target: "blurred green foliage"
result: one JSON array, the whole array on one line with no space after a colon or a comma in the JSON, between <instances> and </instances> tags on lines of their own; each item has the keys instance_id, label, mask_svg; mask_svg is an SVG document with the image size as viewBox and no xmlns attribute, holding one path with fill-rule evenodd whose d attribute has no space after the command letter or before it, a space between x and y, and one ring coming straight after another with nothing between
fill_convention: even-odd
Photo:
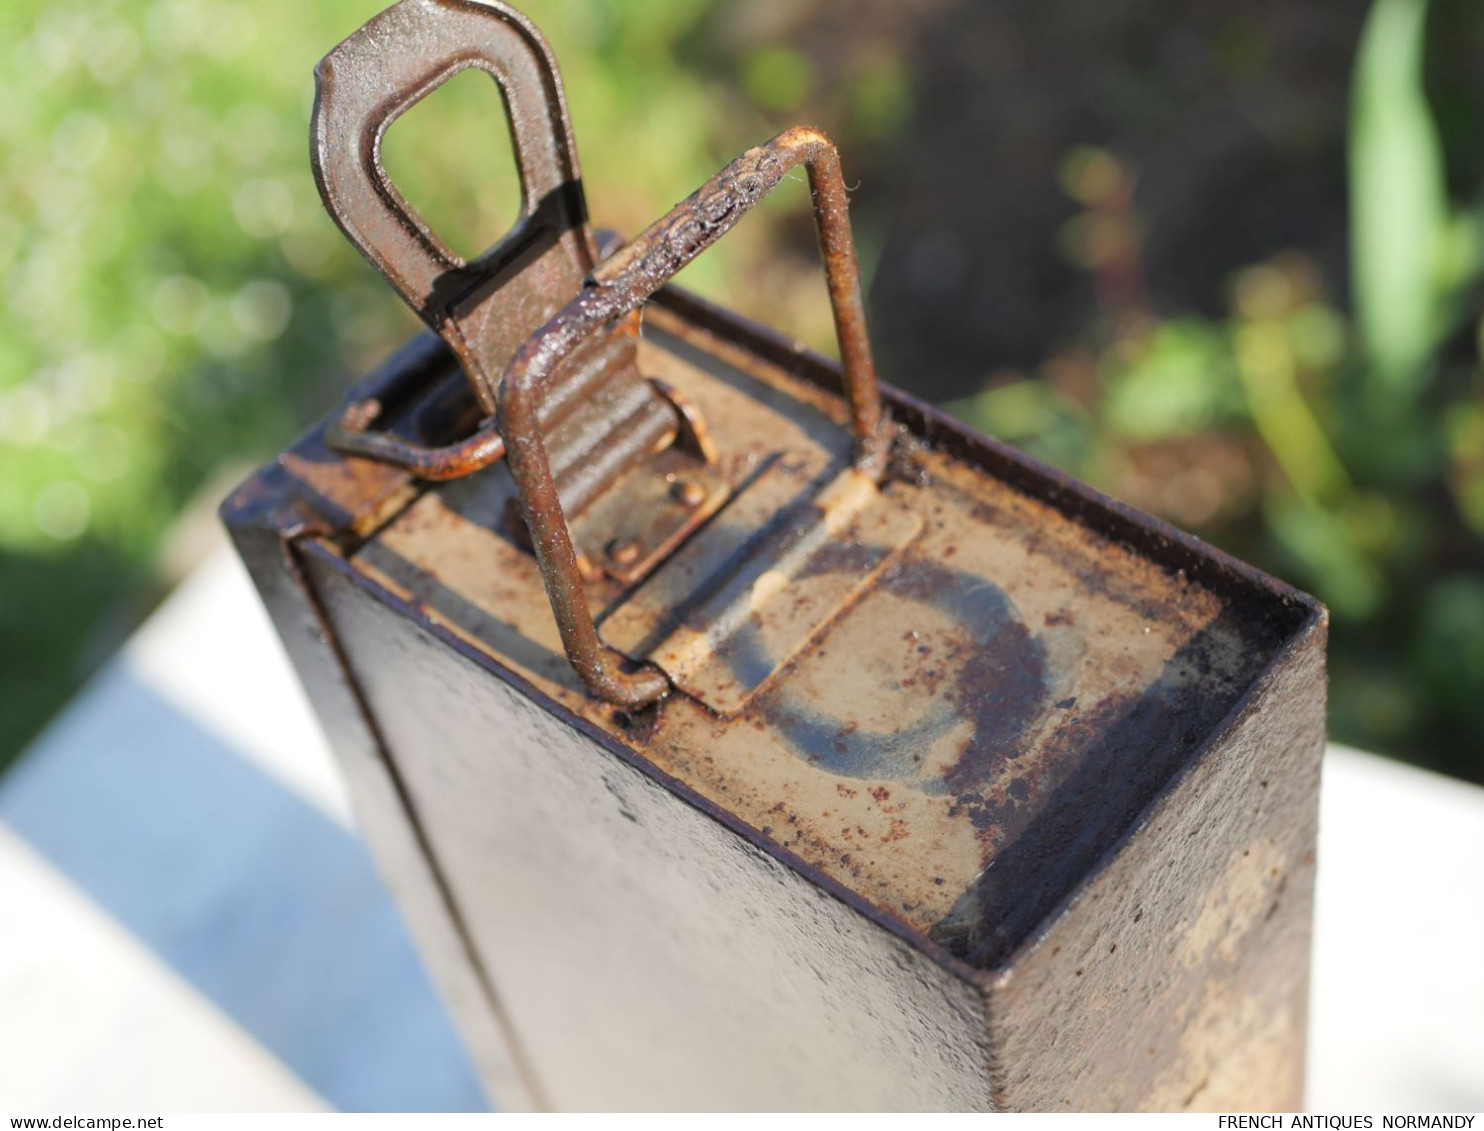
<instances>
[{"instance_id":1,"label":"blurred green foliage","mask_svg":"<svg viewBox=\"0 0 1484 1131\"><path fill-rule=\"evenodd\" d=\"M1034 375L1000 375L988 391L948 406L967 420L1087 477L1122 498L1173 519L1319 595L1332 610L1331 729L1333 736L1480 781L1484 776L1484 437L1483 322L1479 322L1480 199L1450 202L1438 131L1424 91L1425 0L1375 0L1355 62L1350 141L1353 316L1323 291L1315 265L1293 253L1236 272L1225 318L1157 318L1144 301L1139 262L1139 219L1131 206L1134 172L1103 150L1074 150L1064 162L1064 187L1084 209L1064 232L1064 251L1094 275L1104 317Z\"/></svg>"}]
</instances>

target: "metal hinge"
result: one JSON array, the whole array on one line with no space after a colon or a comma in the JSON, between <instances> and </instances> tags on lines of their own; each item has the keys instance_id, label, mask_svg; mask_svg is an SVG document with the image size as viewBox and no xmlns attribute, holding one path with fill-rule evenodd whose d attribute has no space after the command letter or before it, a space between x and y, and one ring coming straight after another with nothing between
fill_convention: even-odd
<instances>
[{"instance_id":1,"label":"metal hinge","mask_svg":"<svg viewBox=\"0 0 1484 1131\"><path fill-rule=\"evenodd\" d=\"M326 433L326 443L342 452L396 465L423 479L452 479L505 460L519 490L519 514L511 517L537 557L568 657L591 691L628 708L650 704L706 666L652 660L630 671L599 641L583 583L603 574L627 585L641 580L727 502L732 488L716 470L704 420L672 389L643 377L637 365L640 306L684 266L721 237L795 166L806 165L839 345L855 449L853 477L874 497L886 443L838 154L825 134L801 126L743 154L634 240L600 261L591 233L560 78L546 42L520 14L491 0L402 0L343 42L319 66L312 140L314 170L326 207L342 230L454 352L468 379L480 418L471 433L451 443L431 445L377 427L382 405L353 400ZM506 237L474 261L456 256L421 220L393 186L380 161L381 140L390 123L450 77L472 66L489 72L503 91L524 196L519 218ZM818 515L856 513L838 501ZM841 501L859 497L847 485L834 489Z\"/></svg>"}]
</instances>

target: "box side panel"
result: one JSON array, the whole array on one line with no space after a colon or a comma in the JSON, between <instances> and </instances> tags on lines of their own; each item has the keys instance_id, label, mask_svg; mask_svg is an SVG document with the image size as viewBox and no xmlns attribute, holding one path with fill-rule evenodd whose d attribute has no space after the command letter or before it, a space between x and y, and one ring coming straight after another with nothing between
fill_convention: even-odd
<instances>
[{"instance_id":1,"label":"box side panel","mask_svg":"<svg viewBox=\"0 0 1484 1131\"><path fill-rule=\"evenodd\" d=\"M1324 740L1324 623L1318 618L1268 672L1231 726L1155 805L1146 819L1040 937L1015 954L988 994L997 1102L1009 1110L1206 1110L1291 1111L1301 1108L1320 764Z\"/></svg>"},{"instance_id":2,"label":"box side panel","mask_svg":"<svg viewBox=\"0 0 1484 1131\"><path fill-rule=\"evenodd\" d=\"M369 724L325 634L310 596L296 575L286 547L276 531L264 526L234 522L228 513L232 536L315 709L346 780L359 829L368 841L381 876L393 894L432 979L457 1026L483 1083L504 1110L531 1110L536 1104L507 1035L503 1032L470 949L441 892L439 879L434 873Z\"/></svg>"},{"instance_id":3,"label":"box side panel","mask_svg":"<svg viewBox=\"0 0 1484 1131\"><path fill-rule=\"evenodd\" d=\"M405 782L411 805L545 1095L564 1109L791 1110L986 1109L991 1101L981 992L681 797L586 731L578 729L326 560L314 559L313 575L359 684Z\"/></svg>"}]
</instances>

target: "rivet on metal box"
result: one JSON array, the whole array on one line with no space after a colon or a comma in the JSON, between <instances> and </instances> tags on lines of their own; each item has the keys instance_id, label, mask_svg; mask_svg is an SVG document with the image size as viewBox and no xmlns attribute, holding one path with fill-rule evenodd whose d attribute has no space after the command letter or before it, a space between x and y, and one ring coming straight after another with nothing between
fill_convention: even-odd
<instances>
[{"instance_id":1,"label":"rivet on metal box","mask_svg":"<svg viewBox=\"0 0 1484 1131\"><path fill-rule=\"evenodd\" d=\"M321 62L312 138L314 172L331 216L431 328L353 389L346 404L233 494L223 513L319 711L351 785L360 822L493 1096L503 1108L1120 1110L1297 1107L1301 1104L1317 789L1323 727L1325 611L1310 598L876 383L838 153L822 132L797 127L743 154L643 233L601 257L591 232L560 79L546 43L521 14L490 0L402 0L343 42ZM518 222L479 259L460 260L412 212L381 169L378 144L388 124L440 83L469 66L490 72L503 94L525 197ZM838 365L668 283L798 166L806 169L842 358Z\"/></svg>"}]
</instances>

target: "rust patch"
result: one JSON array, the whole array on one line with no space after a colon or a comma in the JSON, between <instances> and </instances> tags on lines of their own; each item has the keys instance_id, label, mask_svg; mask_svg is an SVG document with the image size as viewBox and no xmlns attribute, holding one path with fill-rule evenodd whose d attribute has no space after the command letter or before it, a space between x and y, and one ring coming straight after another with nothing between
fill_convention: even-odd
<instances>
[{"instance_id":1,"label":"rust patch","mask_svg":"<svg viewBox=\"0 0 1484 1131\"><path fill-rule=\"evenodd\" d=\"M534 560L503 532L499 516L515 489L504 467L428 491L356 553L351 564L392 592L416 595L430 616L672 775L878 906L975 962L990 963L1084 872L1241 695L1285 626L1230 603L1205 584L1167 572L1125 544L943 451L910 445L911 470L884 478L883 495L921 518L922 531L856 600L731 718L719 718L689 696L674 695L645 712L614 713L591 696L568 666ZM703 336L677 338L677 321L653 311L639 352L641 369L681 390L718 428L716 468L738 492L781 452L801 490L827 480L851 459L851 436L839 405L791 374ZM804 573L806 582L859 568L858 544L843 538ZM596 585L586 595L599 624L626 598L622 587Z\"/></svg>"}]
</instances>

